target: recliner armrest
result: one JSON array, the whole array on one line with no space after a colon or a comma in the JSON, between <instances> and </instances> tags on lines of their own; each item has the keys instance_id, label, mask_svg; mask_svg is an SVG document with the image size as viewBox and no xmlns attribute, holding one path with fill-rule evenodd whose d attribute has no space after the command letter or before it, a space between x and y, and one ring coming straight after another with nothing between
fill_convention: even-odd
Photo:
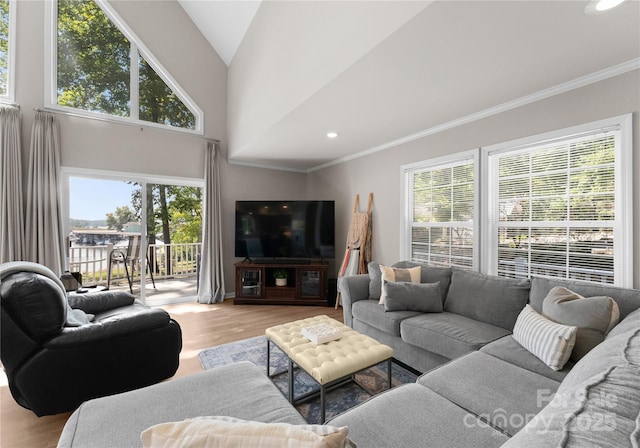
<instances>
[{"instance_id":1,"label":"recliner armrest","mask_svg":"<svg viewBox=\"0 0 640 448\"><path fill-rule=\"evenodd\" d=\"M127 306L133 304L135 297L128 292L122 291L100 291L100 292L77 294L70 294L68 298L69 304L73 309L80 309L86 313L95 314L119 307Z\"/></svg>"},{"instance_id":2,"label":"recliner armrest","mask_svg":"<svg viewBox=\"0 0 640 448\"><path fill-rule=\"evenodd\" d=\"M343 309L343 317L345 325L352 326L352 311L351 307L354 302L361 300L367 300L369 297L369 286L370 278L368 274L358 274L360 275L348 276L340 279L340 298Z\"/></svg>"},{"instance_id":3,"label":"recliner armrest","mask_svg":"<svg viewBox=\"0 0 640 448\"><path fill-rule=\"evenodd\" d=\"M166 311L159 309L146 309L141 311L132 313L124 313L120 315L111 316L102 320L78 327L65 327L58 336L53 338L44 344L44 347L57 349L95 342L137 333L152 330L166 326L171 319L169 315Z\"/></svg>"}]
</instances>

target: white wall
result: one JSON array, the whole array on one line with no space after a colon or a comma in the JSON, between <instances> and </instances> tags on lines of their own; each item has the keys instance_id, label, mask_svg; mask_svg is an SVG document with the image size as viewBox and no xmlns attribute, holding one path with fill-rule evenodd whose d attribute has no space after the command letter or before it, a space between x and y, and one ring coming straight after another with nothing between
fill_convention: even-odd
<instances>
[{"instance_id":1,"label":"white wall","mask_svg":"<svg viewBox=\"0 0 640 448\"><path fill-rule=\"evenodd\" d=\"M633 137L634 243L634 288L640 288L640 145L638 135L640 127L640 70L629 73L556 96L510 111L443 132L381 152L311 173L308 180L311 193L317 191L335 198L336 204L337 248L344 247L354 196L360 193L362 205L366 206L366 197L370 191L374 193L373 221L373 259L385 263L392 263L400 259L400 225L402 212L400 167L406 164L559 129L633 112Z\"/></svg>"}]
</instances>

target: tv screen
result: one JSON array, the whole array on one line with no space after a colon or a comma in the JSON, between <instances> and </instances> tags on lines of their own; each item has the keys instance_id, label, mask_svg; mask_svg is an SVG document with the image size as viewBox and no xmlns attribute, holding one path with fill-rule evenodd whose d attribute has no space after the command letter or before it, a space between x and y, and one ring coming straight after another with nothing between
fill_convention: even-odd
<instances>
[{"instance_id":1,"label":"tv screen","mask_svg":"<svg viewBox=\"0 0 640 448\"><path fill-rule=\"evenodd\" d=\"M300 258L311 259L335 257L334 233L334 201L325 201L311 200L309 201L236 201L235 256L254 259L269 258Z\"/></svg>"}]
</instances>

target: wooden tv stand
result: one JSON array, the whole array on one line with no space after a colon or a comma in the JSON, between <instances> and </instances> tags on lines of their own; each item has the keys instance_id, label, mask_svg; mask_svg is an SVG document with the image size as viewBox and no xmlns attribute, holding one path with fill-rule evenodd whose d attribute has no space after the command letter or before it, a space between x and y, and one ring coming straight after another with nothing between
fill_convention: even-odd
<instances>
[{"instance_id":1,"label":"wooden tv stand","mask_svg":"<svg viewBox=\"0 0 640 448\"><path fill-rule=\"evenodd\" d=\"M315 262L309 264L263 263L245 262L235 263L236 276L234 304L322 305L327 307L327 264ZM276 286L274 276L275 270L283 269L288 271L287 286Z\"/></svg>"}]
</instances>

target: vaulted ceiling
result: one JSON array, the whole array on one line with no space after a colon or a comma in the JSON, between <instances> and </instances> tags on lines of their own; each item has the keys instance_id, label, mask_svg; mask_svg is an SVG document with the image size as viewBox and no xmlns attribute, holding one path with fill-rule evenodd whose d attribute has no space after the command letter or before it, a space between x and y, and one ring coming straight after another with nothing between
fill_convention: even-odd
<instances>
[{"instance_id":1,"label":"vaulted ceiling","mask_svg":"<svg viewBox=\"0 0 640 448\"><path fill-rule=\"evenodd\" d=\"M597 14L585 13L589 1L381 1L210 1L179 0L182 6L228 66L228 110L229 158L232 162L306 171L380 150L469 121L629 71L640 69L640 1L629 0L614 10ZM338 138L327 139L327 131L338 131Z\"/></svg>"}]
</instances>

